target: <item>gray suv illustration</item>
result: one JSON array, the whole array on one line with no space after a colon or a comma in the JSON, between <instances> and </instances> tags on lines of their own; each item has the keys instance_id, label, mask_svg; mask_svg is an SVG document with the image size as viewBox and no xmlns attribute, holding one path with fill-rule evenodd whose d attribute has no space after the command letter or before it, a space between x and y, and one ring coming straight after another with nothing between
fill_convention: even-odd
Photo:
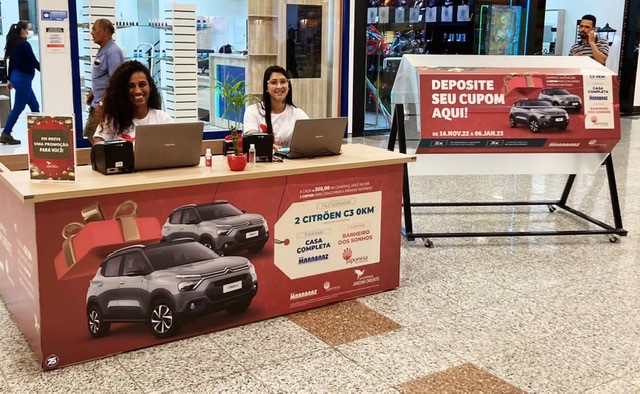
<instances>
[{"instance_id":1,"label":"gray suv illustration","mask_svg":"<svg viewBox=\"0 0 640 394\"><path fill-rule=\"evenodd\" d=\"M215 252L192 240L188 239L143 246L139 245L119 249L106 257L89 285L86 300L87 325L90 335L95 338L106 336L112 322L146 322L154 335L159 338L169 337L177 333L184 322L205 314L223 310L233 314L241 313L248 309L258 289L257 275L254 267L246 257L236 256L220 257Z\"/></svg>"},{"instance_id":2,"label":"gray suv illustration","mask_svg":"<svg viewBox=\"0 0 640 394\"><path fill-rule=\"evenodd\" d=\"M162 229L163 240L171 240L181 238L191 238L214 250L219 254L224 255L233 251L246 249L253 254L262 250L269 236L268 224L262 215L247 213L238 209L226 201L221 200L212 203L187 205L175 209L169 216Z\"/></svg>"},{"instance_id":3,"label":"gray suv illustration","mask_svg":"<svg viewBox=\"0 0 640 394\"><path fill-rule=\"evenodd\" d=\"M515 102L510 110L509 117L509 124L511 128L515 127L519 124L527 125L531 131L535 133L539 132L544 128L556 128L560 130L565 130L569 123L569 118L567 112L563 109L551 105L548 101L542 100L536 100L522 99Z\"/></svg>"},{"instance_id":4,"label":"gray suv illustration","mask_svg":"<svg viewBox=\"0 0 640 394\"><path fill-rule=\"evenodd\" d=\"M544 100L550 102L552 105L577 112L581 111L582 105L580 97L576 95L570 93L566 90L561 88L544 88L541 92L538 98L540 100Z\"/></svg>"}]
</instances>

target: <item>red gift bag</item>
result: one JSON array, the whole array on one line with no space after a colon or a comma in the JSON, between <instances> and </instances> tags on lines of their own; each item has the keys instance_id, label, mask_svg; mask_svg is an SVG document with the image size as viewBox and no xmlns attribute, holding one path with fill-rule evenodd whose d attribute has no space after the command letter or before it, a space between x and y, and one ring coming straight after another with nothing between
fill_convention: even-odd
<instances>
[{"instance_id":1,"label":"red gift bag","mask_svg":"<svg viewBox=\"0 0 640 394\"><path fill-rule=\"evenodd\" d=\"M130 199L120 204L111 220L105 220L101 210L97 203L82 210L82 215L86 223L73 222L68 224L62 230L63 239L62 249L55 258L54 263L58 279L70 279L94 274L106 256L114 251L126 246L137 244L146 244L158 242L161 238L161 229L159 221L155 217L137 218L137 204Z\"/></svg>"}]
</instances>

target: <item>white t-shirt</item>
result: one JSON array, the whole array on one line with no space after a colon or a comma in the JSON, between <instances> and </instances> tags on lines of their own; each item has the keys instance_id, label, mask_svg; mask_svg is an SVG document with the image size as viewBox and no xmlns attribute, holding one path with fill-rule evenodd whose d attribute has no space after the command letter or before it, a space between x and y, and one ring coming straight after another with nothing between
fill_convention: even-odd
<instances>
[{"instance_id":1,"label":"white t-shirt","mask_svg":"<svg viewBox=\"0 0 640 394\"><path fill-rule=\"evenodd\" d=\"M106 141L122 139L134 142L135 138L135 126L142 125L155 124L172 123L173 120L169 114L160 110L150 108L146 117L141 119L134 118L132 121L133 123L130 127L119 134L113 128L112 124L103 125L102 123L98 125L94 134L94 138L99 137Z\"/></svg>"},{"instance_id":2,"label":"white t-shirt","mask_svg":"<svg viewBox=\"0 0 640 394\"><path fill-rule=\"evenodd\" d=\"M295 123L299 119L307 119L310 117L301 109L287 104L284 111L278 114L274 113L271 114L271 119L274 137L274 144L281 146L289 146L291 139ZM245 111L244 120L243 122L245 135L254 132L267 132L266 120L264 110L261 103L249 106Z\"/></svg>"}]
</instances>

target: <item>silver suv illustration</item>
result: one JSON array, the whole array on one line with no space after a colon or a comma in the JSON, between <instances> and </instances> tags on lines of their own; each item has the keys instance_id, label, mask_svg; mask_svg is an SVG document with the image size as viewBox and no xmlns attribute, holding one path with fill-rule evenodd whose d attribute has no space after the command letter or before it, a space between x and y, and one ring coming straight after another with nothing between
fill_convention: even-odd
<instances>
[{"instance_id":1,"label":"silver suv illustration","mask_svg":"<svg viewBox=\"0 0 640 394\"><path fill-rule=\"evenodd\" d=\"M254 267L247 258L238 256L221 257L211 250L193 240L187 239L144 246L138 245L119 249L106 257L89 285L86 300L87 323L90 336L97 338L107 335L112 322L146 322L154 335L159 338L165 338L176 334L184 322L205 314L223 310L233 314L241 313L248 309L258 289L257 275Z\"/></svg>"},{"instance_id":2,"label":"silver suv illustration","mask_svg":"<svg viewBox=\"0 0 640 394\"><path fill-rule=\"evenodd\" d=\"M246 249L253 254L262 250L269 236L268 224L262 215L247 213L238 209L226 201L221 200L205 204L193 204L180 207L174 210L169 216L162 229L163 240L171 240L181 238L191 238L214 250L219 254L224 255L233 251Z\"/></svg>"},{"instance_id":3,"label":"silver suv illustration","mask_svg":"<svg viewBox=\"0 0 640 394\"><path fill-rule=\"evenodd\" d=\"M563 109L551 105L548 101L542 100L536 100L522 99L515 102L510 110L509 119L509 124L511 128L515 127L519 124L527 125L531 131L535 133L539 132L544 128L556 128L560 130L565 130L569 123L569 118L567 112Z\"/></svg>"},{"instance_id":4,"label":"silver suv illustration","mask_svg":"<svg viewBox=\"0 0 640 394\"><path fill-rule=\"evenodd\" d=\"M577 112L581 111L582 105L581 100L579 96L570 93L566 90L561 88L544 88L541 92L538 98L540 100L544 100L550 102L552 105Z\"/></svg>"}]
</instances>

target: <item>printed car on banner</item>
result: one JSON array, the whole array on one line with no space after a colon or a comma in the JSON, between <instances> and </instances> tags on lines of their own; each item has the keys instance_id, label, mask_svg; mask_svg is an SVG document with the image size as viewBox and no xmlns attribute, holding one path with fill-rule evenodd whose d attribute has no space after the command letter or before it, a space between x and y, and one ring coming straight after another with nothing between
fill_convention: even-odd
<instances>
[{"instance_id":1,"label":"printed car on banner","mask_svg":"<svg viewBox=\"0 0 640 394\"><path fill-rule=\"evenodd\" d=\"M192 240L179 240L172 242L143 246L127 247L114 252L106 258L91 281L87 294L87 321L89 332L95 338L107 335L111 322L145 322L156 337L163 338L175 335L184 322L204 314L224 310L235 315L248 309L258 289L257 275L254 267L247 258L237 256L221 257L210 249Z\"/></svg>"}]
</instances>

